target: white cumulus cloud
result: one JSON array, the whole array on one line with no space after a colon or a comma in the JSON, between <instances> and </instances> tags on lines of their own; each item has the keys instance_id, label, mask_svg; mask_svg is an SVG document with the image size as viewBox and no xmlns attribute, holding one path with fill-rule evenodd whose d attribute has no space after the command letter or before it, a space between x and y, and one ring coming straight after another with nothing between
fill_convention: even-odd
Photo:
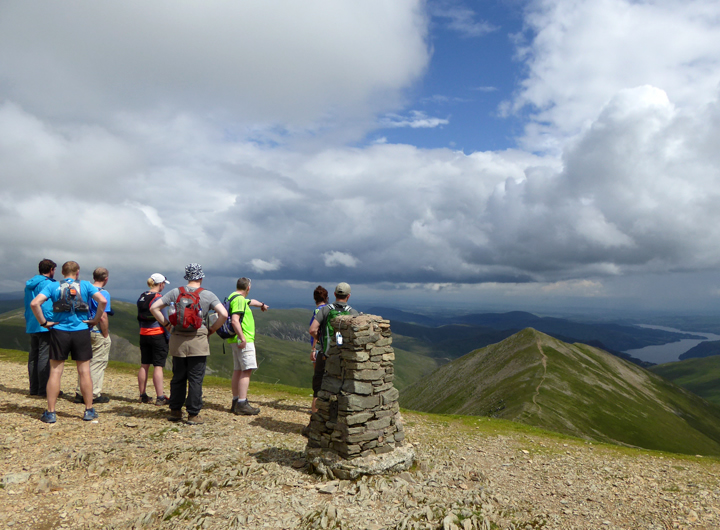
<instances>
[{"instance_id":1,"label":"white cumulus cloud","mask_svg":"<svg viewBox=\"0 0 720 530\"><path fill-rule=\"evenodd\" d=\"M352 268L357 267L359 263L359 260L350 254L337 251L331 251L323 254L324 263L326 267L331 267L342 266Z\"/></svg>"},{"instance_id":2,"label":"white cumulus cloud","mask_svg":"<svg viewBox=\"0 0 720 530\"><path fill-rule=\"evenodd\" d=\"M257 258L250 260L250 264L253 270L261 274L266 272L270 272L279 270L282 264L280 260L276 259L272 259L268 261Z\"/></svg>"}]
</instances>

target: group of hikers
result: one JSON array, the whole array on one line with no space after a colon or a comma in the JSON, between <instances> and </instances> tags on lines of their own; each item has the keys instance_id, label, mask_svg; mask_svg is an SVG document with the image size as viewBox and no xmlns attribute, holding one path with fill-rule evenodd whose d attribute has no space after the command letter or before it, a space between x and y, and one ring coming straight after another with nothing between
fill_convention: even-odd
<instances>
[{"instance_id":1,"label":"group of hikers","mask_svg":"<svg viewBox=\"0 0 720 530\"><path fill-rule=\"evenodd\" d=\"M152 404L152 399L146 392L150 366L153 366L152 381L156 392L155 406L169 405L169 421L183 421L183 405L187 412L186 424L202 424L202 385L210 352L209 337L215 332L232 346L233 364L231 413L238 415L258 415L261 409L250 405L247 396L251 375L258 367L255 346L255 325L251 307L267 312L269 305L248 297L252 281L245 277L238 278L235 291L222 301L212 292L202 287L204 275L201 264L191 263L185 267L186 285L163 292L169 282L163 274L154 273L147 280L148 289L137 300L141 365L138 375L139 401ZM56 263L44 258L38 265L38 274L26 282L25 293L26 333L30 335L30 350L28 360L29 394L47 398L47 407L40 419L47 424L57 422L56 403L62 393L60 386L65 361L70 357L76 362L78 379L74 401L86 405L82 420L91 421L99 417L94 405L111 401L102 391L105 371L108 364L111 344L108 316L113 314L110 294L105 288L109 279L109 270L100 266L93 271L93 282L79 280L80 266L74 260L63 263L61 270L62 280L55 280ZM313 293L316 305L308 330L311 337L311 359L314 363L312 412L317 412L316 399L321 387L327 351L334 333L330 323L335 316L359 314L348 305L351 287L343 282L335 287L335 303L329 304L327 290L319 285ZM172 375L169 397L164 392L163 370L169 354L172 358Z\"/></svg>"}]
</instances>

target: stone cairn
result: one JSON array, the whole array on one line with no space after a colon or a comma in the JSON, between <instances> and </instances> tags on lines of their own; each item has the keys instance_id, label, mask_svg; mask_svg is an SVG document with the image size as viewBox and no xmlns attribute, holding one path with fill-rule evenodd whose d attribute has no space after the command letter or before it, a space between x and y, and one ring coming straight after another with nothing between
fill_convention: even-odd
<instances>
[{"instance_id":1,"label":"stone cairn","mask_svg":"<svg viewBox=\"0 0 720 530\"><path fill-rule=\"evenodd\" d=\"M343 340L331 342L322 385L317 397L318 412L312 414L306 454L312 470L329 478L352 479L364 474L379 474L407 470L414 461L414 449L404 443L405 436L398 403L399 392L393 385L395 358L389 321L373 315L337 316L332 323L335 330L341 334Z\"/></svg>"}]
</instances>

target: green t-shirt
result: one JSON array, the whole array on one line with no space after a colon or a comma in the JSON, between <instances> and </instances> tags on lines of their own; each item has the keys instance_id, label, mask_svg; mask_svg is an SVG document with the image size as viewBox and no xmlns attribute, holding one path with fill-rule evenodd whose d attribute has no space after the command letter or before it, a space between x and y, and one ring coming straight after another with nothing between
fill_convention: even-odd
<instances>
[{"instance_id":1,"label":"green t-shirt","mask_svg":"<svg viewBox=\"0 0 720 530\"><path fill-rule=\"evenodd\" d=\"M231 318L233 314L240 314L241 327L247 343L254 343L255 327L254 319L248 300L243 296L233 292L228 298L230 302L229 318ZM228 343L235 343L239 342L238 336L228 339Z\"/></svg>"}]
</instances>

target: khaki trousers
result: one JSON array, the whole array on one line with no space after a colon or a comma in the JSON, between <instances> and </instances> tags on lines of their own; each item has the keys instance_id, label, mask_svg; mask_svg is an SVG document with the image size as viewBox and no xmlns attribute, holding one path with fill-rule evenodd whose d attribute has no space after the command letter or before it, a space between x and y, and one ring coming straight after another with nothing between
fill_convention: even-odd
<instances>
[{"instance_id":1,"label":"khaki trousers","mask_svg":"<svg viewBox=\"0 0 720 530\"><path fill-rule=\"evenodd\" d=\"M104 373L109 361L109 357L111 342L110 336L106 338L100 333L90 332L93 355L89 365L93 387L93 397L97 397L101 394L104 380ZM81 394L81 392L78 379L78 385L76 389L76 393Z\"/></svg>"}]
</instances>

